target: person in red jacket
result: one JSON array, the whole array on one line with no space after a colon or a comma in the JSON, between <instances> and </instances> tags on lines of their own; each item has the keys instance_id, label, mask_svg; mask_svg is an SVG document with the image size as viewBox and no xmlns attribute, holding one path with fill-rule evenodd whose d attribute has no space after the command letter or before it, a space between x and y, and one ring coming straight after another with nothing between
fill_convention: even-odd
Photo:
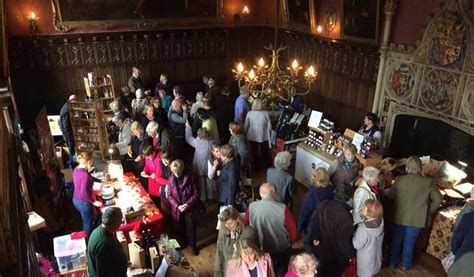
<instances>
[{"instance_id":1,"label":"person in red jacket","mask_svg":"<svg viewBox=\"0 0 474 277\"><path fill-rule=\"evenodd\" d=\"M145 158L145 166L141 174L142 177L148 179L148 192L155 205L163 210L161 206L160 196L165 194L165 188L168 184L168 179L163 177L163 174L161 164L161 160L160 153L151 145L147 145L143 150L143 155Z\"/></svg>"}]
</instances>

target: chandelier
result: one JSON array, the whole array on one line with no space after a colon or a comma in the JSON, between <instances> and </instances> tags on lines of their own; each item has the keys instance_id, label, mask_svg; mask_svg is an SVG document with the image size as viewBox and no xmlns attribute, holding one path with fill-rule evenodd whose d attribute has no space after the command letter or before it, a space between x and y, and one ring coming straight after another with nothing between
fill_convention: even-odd
<instances>
[{"instance_id":1,"label":"chandelier","mask_svg":"<svg viewBox=\"0 0 474 277\"><path fill-rule=\"evenodd\" d=\"M287 100L296 95L304 95L309 93L311 88L312 83L316 80L318 73L312 65L308 67L304 73L303 78L301 78L300 73L303 68L295 58L289 67L287 67L287 71L282 70L279 65L280 50L281 51L287 48L281 46L277 48L270 46L264 48L272 52L271 57L271 65L267 65L262 57L258 60L257 65L253 65L250 70L246 70L241 61L232 70L240 88L242 84L248 86L254 98L261 98L277 100L280 99ZM298 85L302 79L305 83L304 86ZM303 87L301 91L297 90Z\"/></svg>"}]
</instances>

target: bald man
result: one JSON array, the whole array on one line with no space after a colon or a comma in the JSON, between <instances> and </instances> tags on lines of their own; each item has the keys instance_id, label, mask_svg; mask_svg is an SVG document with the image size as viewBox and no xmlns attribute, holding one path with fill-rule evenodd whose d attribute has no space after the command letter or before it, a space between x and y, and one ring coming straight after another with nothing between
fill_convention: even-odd
<instances>
[{"instance_id":1,"label":"bald man","mask_svg":"<svg viewBox=\"0 0 474 277\"><path fill-rule=\"evenodd\" d=\"M63 136L63 138L69 150L69 154L70 158L67 164L68 167L72 167L74 159L75 151L75 147L72 128L70 120L69 109L69 102L72 102L76 100L76 94L75 96L74 94L69 96L68 101L62 107L60 111L60 115L59 126Z\"/></svg>"},{"instance_id":2,"label":"bald man","mask_svg":"<svg viewBox=\"0 0 474 277\"><path fill-rule=\"evenodd\" d=\"M250 225L257 232L263 251L270 253L273 263L276 276L284 276L287 270L290 257L291 244L297 241L297 229L294 217L285 204L276 201L277 194L275 186L271 183L265 183L261 185L259 192L263 200L252 202L246 212L244 220L246 224Z\"/></svg>"}]
</instances>

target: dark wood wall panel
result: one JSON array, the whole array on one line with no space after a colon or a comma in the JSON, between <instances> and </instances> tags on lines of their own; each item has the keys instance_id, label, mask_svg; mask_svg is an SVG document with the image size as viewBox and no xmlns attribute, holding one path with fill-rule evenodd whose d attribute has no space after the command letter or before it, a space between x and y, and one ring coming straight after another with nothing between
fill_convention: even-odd
<instances>
[{"instance_id":1,"label":"dark wood wall panel","mask_svg":"<svg viewBox=\"0 0 474 277\"><path fill-rule=\"evenodd\" d=\"M47 36L32 38L11 38L9 48L13 87L18 100L18 104L23 123L27 127L41 107L46 104L49 114L57 114L61 106L72 93L84 95L83 77L90 71L99 75L112 74L117 93L121 85L125 85L130 75L131 68L135 63L142 67L142 78L146 87L153 89L161 73L166 72L171 83L183 85L188 97L194 98L194 93L202 88L202 75L213 75L221 85L227 85L237 95L238 88L230 70L237 61L243 61L247 67L256 63L258 57L264 56L270 62L269 52L263 48L273 41L273 29L265 27L237 27L194 30L158 31L95 34L82 34ZM377 50L373 47L345 44L325 40L311 35L281 30L278 41L289 47L282 54L280 65L284 70L295 56L305 64L315 64L320 74L312 92L306 98L306 103L311 107L322 111L334 119L338 126L355 128L360 122L365 112L371 109L375 88L378 60Z\"/></svg>"}]
</instances>

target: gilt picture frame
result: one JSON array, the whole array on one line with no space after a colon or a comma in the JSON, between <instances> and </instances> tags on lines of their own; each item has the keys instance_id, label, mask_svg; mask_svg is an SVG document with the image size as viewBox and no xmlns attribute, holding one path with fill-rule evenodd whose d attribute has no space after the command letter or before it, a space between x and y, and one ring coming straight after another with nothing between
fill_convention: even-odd
<instances>
[{"instance_id":1,"label":"gilt picture frame","mask_svg":"<svg viewBox=\"0 0 474 277\"><path fill-rule=\"evenodd\" d=\"M280 2L282 10L282 15L284 26L289 29L302 32L308 32L315 33L317 28L316 11L315 0L281 0Z\"/></svg>"},{"instance_id":2,"label":"gilt picture frame","mask_svg":"<svg viewBox=\"0 0 474 277\"><path fill-rule=\"evenodd\" d=\"M53 24L57 32L66 32L76 28L88 28L111 29L119 27L128 27L140 29L145 28L164 28L168 27L173 28L186 27L198 25L220 25L224 20L223 0L166 0L160 1L148 0L51 0L53 15Z\"/></svg>"},{"instance_id":3,"label":"gilt picture frame","mask_svg":"<svg viewBox=\"0 0 474 277\"><path fill-rule=\"evenodd\" d=\"M370 44L378 44L380 21L381 6L380 0L342 0L342 13L340 25L341 25L341 36L343 39Z\"/></svg>"}]
</instances>

